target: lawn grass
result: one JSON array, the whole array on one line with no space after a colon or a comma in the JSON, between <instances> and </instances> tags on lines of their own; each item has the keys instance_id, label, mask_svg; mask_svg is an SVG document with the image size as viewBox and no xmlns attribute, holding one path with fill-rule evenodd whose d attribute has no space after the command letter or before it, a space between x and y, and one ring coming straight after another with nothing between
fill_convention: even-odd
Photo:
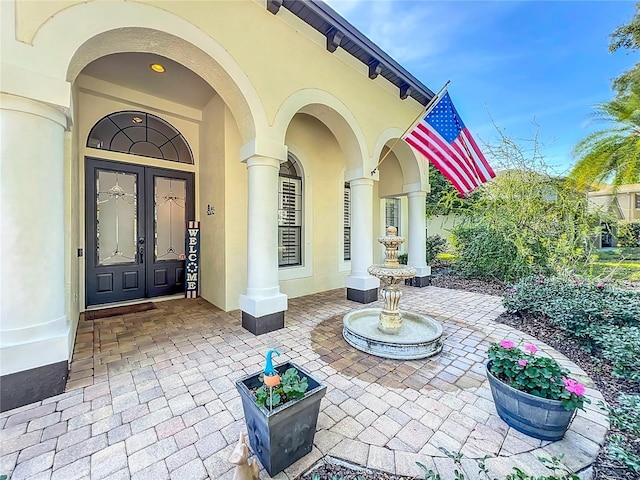
<instances>
[{"instance_id":1,"label":"lawn grass","mask_svg":"<svg viewBox=\"0 0 640 480\"><path fill-rule=\"evenodd\" d=\"M597 251L596 259L587 271L583 273L591 277L606 279L636 281L640 281L640 248L636 247L622 247L610 249Z\"/></svg>"},{"instance_id":2,"label":"lawn grass","mask_svg":"<svg viewBox=\"0 0 640 480\"><path fill-rule=\"evenodd\" d=\"M604 260L624 260L640 262L640 247L618 247L616 248L608 249L599 251L598 254L599 259Z\"/></svg>"},{"instance_id":3,"label":"lawn grass","mask_svg":"<svg viewBox=\"0 0 640 480\"><path fill-rule=\"evenodd\" d=\"M585 267L577 273L593 279L612 280L620 280L640 282L640 247L620 247L611 249L601 250L596 253L596 257L592 264ZM450 263L455 262L455 258L453 254L447 252L438 254L437 259Z\"/></svg>"}]
</instances>

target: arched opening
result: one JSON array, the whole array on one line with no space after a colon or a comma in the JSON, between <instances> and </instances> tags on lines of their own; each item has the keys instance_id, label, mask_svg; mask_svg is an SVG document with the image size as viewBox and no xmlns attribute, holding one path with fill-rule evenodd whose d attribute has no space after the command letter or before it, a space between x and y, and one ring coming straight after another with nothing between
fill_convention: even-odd
<instances>
[{"instance_id":1,"label":"arched opening","mask_svg":"<svg viewBox=\"0 0 640 480\"><path fill-rule=\"evenodd\" d=\"M120 111L108 115L104 117L94 125L89 134L86 145L88 147L110 151L132 154L176 162L190 164L194 163L193 154L189 145L184 137L175 127L165 120L155 115L140 111Z\"/></svg>"}]
</instances>

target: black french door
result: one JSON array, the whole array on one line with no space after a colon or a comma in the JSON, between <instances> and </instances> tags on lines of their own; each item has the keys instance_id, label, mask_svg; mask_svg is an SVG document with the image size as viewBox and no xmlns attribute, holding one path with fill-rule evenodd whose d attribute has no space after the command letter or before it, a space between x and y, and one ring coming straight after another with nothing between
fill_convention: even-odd
<instances>
[{"instance_id":1,"label":"black french door","mask_svg":"<svg viewBox=\"0 0 640 480\"><path fill-rule=\"evenodd\" d=\"M194 219L194 179L192 173L86 158L86 287L87 305L95 305L178 293L184 291L185 241L186 222Z\"/></svg>"}]
</instances>

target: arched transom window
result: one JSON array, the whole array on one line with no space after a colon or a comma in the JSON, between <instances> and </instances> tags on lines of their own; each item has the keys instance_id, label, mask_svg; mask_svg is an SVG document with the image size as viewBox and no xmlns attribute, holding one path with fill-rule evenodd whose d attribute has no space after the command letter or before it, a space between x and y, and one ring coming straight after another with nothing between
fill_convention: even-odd
<instances>
[{"instance_id":1,"label":"arched transom window","mask_svg":"<svg viewBox=\"0 0 640 480\"><path fill-rule=\"evenodd\" d=\"M279 178L279 204L278 217L279 267L302 265L302 223L303 219L302 204L302 177L301 170L295 158L290 153L287 160L280 165Z\"/></svg>"},{"instance_id":2,"label":"arched transom window","mask_svg":"<svg viewBox=\"0 0 640 480\"><path fill-rule=\"evenodd\" d=\"M122 111L108 115L95 124L90 133L87 142L87 147L137 155L188 164L194 164L191 149L182 134L168 122L152 114L136 111Z\"/></svg>"}]
</instances>

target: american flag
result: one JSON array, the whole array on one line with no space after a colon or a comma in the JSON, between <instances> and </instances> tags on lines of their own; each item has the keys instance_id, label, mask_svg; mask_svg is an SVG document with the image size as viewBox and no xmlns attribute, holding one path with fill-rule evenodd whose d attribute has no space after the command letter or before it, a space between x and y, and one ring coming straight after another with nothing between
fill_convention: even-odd
<instances>
[{"instance_id":1,"label":"american flag","mask_svg":"<svg viewBox=\"0 0 640 480\"><path fill-rule=\"evenodd\" d=\"M418 124L405 135L403 139L426 157L453 185L461 195L465 196L472 191L495 176L494 172L473 138L462 121L447 92L443 95Z\"/></svg>"}]
</instances>

